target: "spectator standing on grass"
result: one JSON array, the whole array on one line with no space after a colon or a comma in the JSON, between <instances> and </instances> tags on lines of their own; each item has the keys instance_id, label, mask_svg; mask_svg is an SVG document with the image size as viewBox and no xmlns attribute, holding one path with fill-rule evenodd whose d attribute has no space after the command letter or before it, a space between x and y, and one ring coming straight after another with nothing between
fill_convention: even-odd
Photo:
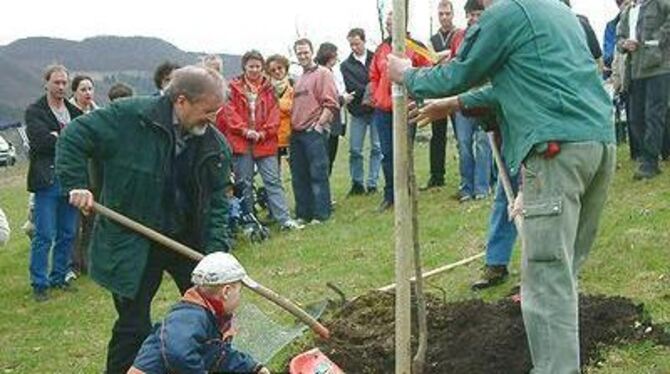
<instances>
[{"instance_id":1,"label":"spectator standing on grass","mask_svg":"<svg viewBox=\"0 0 670 374\"><path fill-rule=\"evenodd\" d=\"M353 94L347 92L339 69L334 69L339 61L337 52L337 48L333 43L325 42L320 45L315 58L315 62L319 65L329 69L333 74L338 92L338 105L342 108L351 102L353 98ZM330 125L330 131L328 143L329 163L329 175L331 175L334 162L336 158L339 142L339 138L345 135L346 131L346 118L340 108L335 114Z\"/></svg>"},{"instance_id":2,"label":"spectator standing on grass","mask_svg":"<svg viewBox=\"0 0 670 374\"><path fill-rule=\"evenodd\" d=\"M347 196L376 193L382 157L378 133L372 122L373 109L369 100L369 72L374 53L366 48L366 38L364 30L359 28L354 28L349 31L347 38L352 52L346 60L341 63L340 68L343 78L346 91L353 94L353 100L346 106L349 113L349 168L351 179L351 188ZM366 133L369 133L369 143L370 151L368 159L368 175L365 181L363 148L365 143Z\"/></svg>"},{"instance_id":3,"label":"spectator standing on grass","mask_svg":"<svg viewBox=\"0 0 670 374\"><path fill-rule=\"evenodd\" d=\"M293 85L289 78L288 73L290 64L288 59L281 55L276 54L269 57L266 62L266 71L270 78L274 94L279 106L279 127L277 131L278 143L278 150L277 155L279 166L279 172L281 172L282 157L288 156L288 148L290 143L291 125L291 114L293 103L293 96L294 92Z\"/></svg>"},{"instance_id":4,"label":"spectator standing on grass","mask_svg":"<svg viewBox=\"0 0 670 374\"><path fill-rule=\"evenodd\" d=\"M662 150L667 117L668 104L670 97L670 0L634 0L622 14L617 31L617 46L627 57L631 75L630 92L631 117L629 123L631 127L631 142L636 142L640 150L639 165L633 176L635 180L655 178L660 172L659 161Z\"/></svg>"},{"instance_id":5,"label":"spectator standing on grass","mask_svg":"<svg viewBox=\"0 0 670 374\"><path fill-rule=\"evenodd\" d=\"M477 291L498 285L504 282L509 274L508 267L517 236L517 231L514 222L509 217L509 204L503 186L502 180L499 175L495 192L495 196L491 210L487 235L485 265L482 276L471 285L472 290ZM500 127L506 127L500 105L492 90L487 86L468 91L460 96L478 113L478 122L483 126L487 126L486 131L494 131L496 141L498 142ZM446 119L457 106L452 106L455 101L452 97L433 101L420 109L421 116L431 120L437 120ZM503 165L510 180L513 194L517 195L519 188L519 173L512 174L507 164Z\"/></svg>"},{"instance_id":6,"label":"spectator standing on grass","mask_svg":"<svg viewBox=\"0 0 670 374\"><path fill-rule=\"evenodd\" d=\"M68 71L63 65L51 65L46 68L44 76L46 94L28 107L25 114L26 130L30 146L27 182L28 191L34 193L33 219L34 227L34 235L32 239L29 264L31 285L34 299L39 302L46 301L48 297L47 290L51 288L73 291L74 289L65 278L69 270L78 222L78 211L69 205L66 193L55 173L55 161L56 145L63 130L74 119L83 113L66 99L66 93L68 82ZM51 270L49 273L49 262L51 262Z\"/></svg>"},{"instance_id":7,"label":"spectator standing on grass","mask_svg":"<svg viewBox=\"0 0 670 374\"><path fill-rule=\"evenodd\" d=\"M457 111L453 117L454 128L459 158L459 170L460 180L458 194L458 198L461 203L473 200L481 200L488 197L491 185L492 157L490 146L485 132L482 128L477 117L466 111ZM464 8L467 19L468 28L473 27L478 21L480 16L484 10L478 0L468 0ZM461 37L458 43L459 48L463 39Z\"/></svg>"},{"instance_id":8,"label":"spectator standing on grass","mask_svg":"<svg viewBox=\"0 0 670 374\"><path fill-rule=\"evenodd\" d=\"M260 52L253 50L242 55L242 75L232 80L229 85L230 96L223 110L217 115L217 126L226 137L233 151L233 168L236 182L242 185L246 211L252 212L255 204L253 189L253 182L256 170L260 174L267 194L268 208L273 218L279 223L281 228L287 230L301 229L303 226L291 219L279 173L279 165L277 157L278 147L278 131L280 119L280 112L271 81L263 74L265 61Z\"/></svg>"},{"instance_id":9,"label":"spectator standing on grass","mask_svg":"<svg viewBox=\"0 0 670 374\"><path fill-rule=\"evenodd\" d=\"M87 273L87 264L88 260L87 251L93 224L93 217L80 216L80 226L74 248L72 259L72 264L66 276L66 282L77 279L78 274L83 274ZM93 81L91 77L84 75L76 75L72 80L71 88L72 92L72 96L69 101L85 114L99 108L94 101L95 90ZM90 181L92 185L97 177L97 172L91 167L89 170ZM97 189L91 185L94 194Z\"/></svg>"},{"instance_id":10,"label":"spectator standing on grass","mask_svg":"<svg viewBox=\"0 0 670 374\"><path fill-rule=\"evenodd\" d=\"M387 58L392 52L392 41L390 37L381 43L375 52L371 65L369 74L371 99L374 107L373 122L379 134L382 155L382 167L385 183L383 198L377 209L379 213L391 210L394 204L393 157L393 119L391 89L391 82L388 76L387 67ZM413 66L429 66L433 63L424 54L420 53L414 48L406 48L406 56L411 59ZM391 36L392 18L392 12L388 12L385 23L387 33ZM415 131L414 125L405 124L410 127L407 135L413 140ZM420 43L410 39L409 42L424 48Z\"/></svg>"},{"instance_id":11,"label":"spectator standing on grass","mask_svg":"<svg viewBox=\"0 0 670 374\"><path fill-rule=\"evenodd\" d=\"M437 10L440 27L436 34L431 37L430 42L433 49L438 55L442 63L446 63L455 56L462 40L465 31L458 28L453 24L454 12L453 5L450 0L441 0L438 4ZM429 158L430 162L430 177L426 185L423 190L444 186L445 182L445 172L447 133L448 117L431 123L431 133Z\"/></svg>"},{"instance_id":12,"label":"spectator standing on grass","mask_svg":"<svg viewBox=\"0 0 670 374\"><path fill-rule=\"evenodd\" d=\"M295 202L296 215L299 220L316 224L329 219L331 215L331 193L328 172L328 140L331 123L338 109L338 92L332 72L326 68L316 64L313 59L314 53L312 43L307 39L299 39L294 44L294 51L303 71L295 86L291 121L292 127L290 146L290 164Z\"/></svg>"},{"instance_id":13,"label":"spectator standing on grass","mask_svg":"<svg viewBox=\"0 0 670 374\"><path fill-rule=\"evenodd\" d=\"M231 250L232 244L227 224L228 206L225 191L230 182L230 151L224 137L210 124L224 101L224 82L219 73L204 67L189 66L173 71L171 82L164 96L147 96L124 99L77 119L66 129L58 144L56 171L65 191L69 191L70 204L89 213L94 199L87 182L87 160L91 159L100 165L102 171L100 201L122 214L191 247L207 253ZM191 286L190 275L196 263L100 215L96 219L90 253L90 277L111 292L117 315L108 347L106 373L125 373L130 367L141 344L151 331L151 303L162 282L164 272L168 272L182 294Z\"/></svg>"},{"instance_id":14,"label":"spectator standing on grass","mask_svg":"<svg viewBox=\"0 0 670 374\"><path fill-rule=\"evenodd\" d=\"M603 44L603 49L604 69L603 76L612 84L613 94L613 102L615 110L615 123L617 144L624 142L628 142L631 159L637 159L639 156L639 151L637 143L632 141L631 127L629 123L631 118L629 93L630 85L630 73L627 68L626 57L616 46L616 32L620 21L621 15L630 2L629 0L616 0L618 6L620 11L614 19L608 22L606 27Z\"/></svg>"},{"instance_id":15,"label":"spectator standing on grass","mask_svg":"<svg viewBox=\"0 0 670 374\"><path fill-rule=\"evenodd\" d=\"M615 0L619 11L614 19L610 20L606 25L603 38L603 45L602 49L603 53L603 66L604 64L603 75L604 79L609 79L612 73L614 58L615 58L617 39L616 34L618 25L623 11L630 1L631 0Z\"/></svg>"},{"instance_id":16,"label":"spectator standing on grass","mask_svg":"<svg viewBox=\"0 0 670 374\"><path fill-rule=\"evenodd\" d=\"M480 0L485 9L476 25L469 27L456 59L449 64L429 69L413 69L409 60L389 55L389 74L394 81L405 84L410 95L417 98L436 98L457 95L486 80L490 80L492 93L500 103L506 122L501 130L505 157L512 174L521 169L523 181L519 211L524 217L524 258L522 262L521 305L534 374L579 373L581 368L579 331L578 274L593 244L616 164L616 150L610 98L604 89L593 57L588 49L578 20L565 5L555 0ZM465 95L451 99L454 108L470 108L472 103Z\"/></svg>"}]
</instances>

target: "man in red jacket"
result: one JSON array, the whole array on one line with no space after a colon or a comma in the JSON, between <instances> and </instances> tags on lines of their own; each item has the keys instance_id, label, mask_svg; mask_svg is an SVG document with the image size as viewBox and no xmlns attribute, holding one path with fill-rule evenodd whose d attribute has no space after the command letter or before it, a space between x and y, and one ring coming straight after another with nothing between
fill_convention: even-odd
<instances>
[{"instance_id":1,"label":"man in red jacket","mask_svg":"<svg viewBox=\"0 0 670 374\"><path fill-rule=\"evenodd\" d=\"M370 70L370 82L371 96L374 108L373 124L377 129L380 139L382 154L382 167L385 179L384 195L382 201L377 210L380 213L393 207L394 198L393 193L393 124L391 89L391 82L388 76L387 67L387 56L392 52L391 39L387 38L377 49L374 55ZM425 56L407 47L406 52L407 57L412 60L413 67L431 66L432 62ZM392 12L389 12L386 19L386 32L391 35L392 23ZM413 127L409 130L413 138ZM422 44L415 41L413 43Z\"/></svg>"}]
</instances>

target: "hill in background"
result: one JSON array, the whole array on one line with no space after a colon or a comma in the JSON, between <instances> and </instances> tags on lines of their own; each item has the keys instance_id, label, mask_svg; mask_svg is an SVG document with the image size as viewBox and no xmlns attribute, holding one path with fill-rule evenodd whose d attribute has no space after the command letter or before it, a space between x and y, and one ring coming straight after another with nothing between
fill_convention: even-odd
<instances>
[{"instance_id":1,"label":"hill in background","mask_svg":"<svg viewBox=\"0 0 670 374\"><path fill-rule=\"evenodd\" d=\"M204 53L186 52L161 39L144 37L130 37L100 36L86 39L80 42L61 39L38 37L22 39L5 46L0 46L0 117L22 120L24 108L41 95L43 91L42 73L45 66L52 63L61 63L69 69L72 78L77 73L85 73L94 79L96 90L96 102L103 104L107 102L106 93L111 85L120 81L131 85L137 94L149 94L154 92L153 73L156 66L167 60L173 61L183 65L196 63ZM240 73L240 56L220 54L224 61L224 70L227 78Z\"/></svg>"}]
</instances>

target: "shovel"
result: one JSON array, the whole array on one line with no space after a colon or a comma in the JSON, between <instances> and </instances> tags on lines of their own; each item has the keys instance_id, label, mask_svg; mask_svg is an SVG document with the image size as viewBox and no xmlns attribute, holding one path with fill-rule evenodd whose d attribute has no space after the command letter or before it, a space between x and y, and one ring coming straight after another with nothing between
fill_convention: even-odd
<instances>
[{"instance_id":1,"label":"shovel","mask_svg":"<svg viewBox=\"0 0 670 374\"><path fill-rule=\"evenodd\" d=\"M93 210L99 214L160 244L195 261L200 261L204 255L139 223L124 216L94 201ZM251 279L247 282L243 284L256 293L279 306L296 317L308 326L323 339L328 339L330 335L329 330L309 314L305 311L289 300Z\"/></svg>"}]
</instances>

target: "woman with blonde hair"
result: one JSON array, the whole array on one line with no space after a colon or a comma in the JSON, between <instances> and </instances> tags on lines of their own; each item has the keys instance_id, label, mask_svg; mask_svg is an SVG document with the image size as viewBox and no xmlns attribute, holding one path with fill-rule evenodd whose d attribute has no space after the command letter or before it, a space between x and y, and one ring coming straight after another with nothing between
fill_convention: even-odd
<instances>
[{"instance_id":1,"label":"woman with blonde hair","mask_svg":"<svg viewBox=\"0 0 670 374\"><path fill-rule=\"evenodd\" d=\"M280 168L281 170L281 157L288 155L288 147L290 142L291 126L291 114L293 103L293 98L294 90L288 74L290 64L288 59L281 55L276 54L269 57L266 62L266 72L270 78L274 94L279 106L280 116L280 121L278 131L278 153Z\"/></svg>"}]
</instances>

